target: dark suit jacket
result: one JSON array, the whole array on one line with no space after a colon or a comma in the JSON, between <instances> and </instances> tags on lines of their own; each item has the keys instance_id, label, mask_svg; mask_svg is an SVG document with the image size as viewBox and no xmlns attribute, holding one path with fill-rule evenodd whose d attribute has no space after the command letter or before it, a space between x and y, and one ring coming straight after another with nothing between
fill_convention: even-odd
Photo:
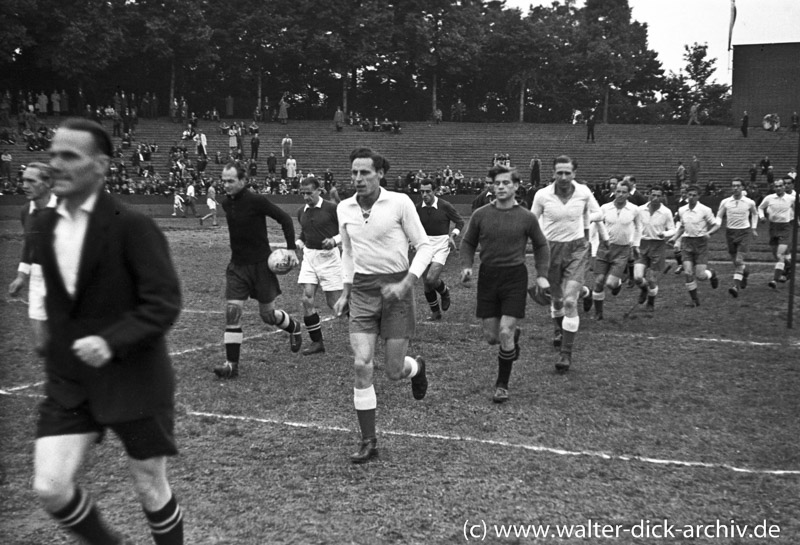
<instances>
[{"instance_id":1,"label":"dark suit jacket","mask_svg":"<svg viewBox=\"0 0 800 545\"><path fill-rule=\"evenodd\" d=\"M179 282L170 257L165 237L150 218L127 209L105 193L100 193L89 223L82 253L74 298L68 294L59 271L53 246L55 226L60 216L54 213L44 217L39 252L47 290L46 306L51 337L46 353L46 393L68 409L87 402L94 417L100 423L126 422L173 409L175 379L165 340L165 334L178 317L181 302ZM112 360L100 368L89 367L72 354L71 346L75 339L97 334L106 340L113 352Z\"/></svg>"}]
</instances>

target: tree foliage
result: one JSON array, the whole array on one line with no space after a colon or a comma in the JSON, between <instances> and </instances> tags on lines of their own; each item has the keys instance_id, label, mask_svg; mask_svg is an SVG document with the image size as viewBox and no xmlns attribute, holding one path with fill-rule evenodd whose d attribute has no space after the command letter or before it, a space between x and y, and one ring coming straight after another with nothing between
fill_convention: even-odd
<instances>
[{"instance_id":1,"label":"tree foliage","mask_svg":"<svg viewBox=\"0 0 800 545\"><path fill-rule=\"evenodd\" d=\"M594 110L598 118L613 122L670 122L684 117L690 103L698 101L710 121L722 121L730 116L727 86L710 83L716 66L703 44L686 45L687 74L665 76L656 53L648 48L646 25L633 20L628 0L587 0L580 9L573 0L533 7L526 13L506 7L504 0L326 0L226 0L5 0L0 6L5 31L0 35L0 86L15 88L83 87L100 102L119 87L138 93L157 90L160 96L183 95L200 108L220 107L227 94L246 99L248 114L263 96L273 104L286 92L296 116L327 117L341 104L368 115L425 120L437 106L445 112L460 99L465 104L467 120L567 122L576 110Z\"/></svg>"}]
</instances>

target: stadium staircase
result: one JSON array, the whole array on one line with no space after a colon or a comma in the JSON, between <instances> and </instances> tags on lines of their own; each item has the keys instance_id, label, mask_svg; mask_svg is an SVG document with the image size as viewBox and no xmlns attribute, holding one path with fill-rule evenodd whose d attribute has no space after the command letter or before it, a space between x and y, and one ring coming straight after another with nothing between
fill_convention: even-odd
<instances>
[{"instance_id":1,"label":"stadium staircase","mask_svg":"<svg viewBox=\"0 0 800 545\"><path fill-rule=\"evenodd\" d=\"M294 139L292 152L301 170L321 175L329 167L338 181L349 180L348 154L357 146L367 146L379 151L389 159L392 167L386 180L393 185L399 175L420 169L429 172L449 165L453 170L460 169L467 179L484 177L495 153L509 154L523 177L528 178L530 160L535 154L541 159L543 176L549 171L551 159L560 154L570 155L579 162L578 179L590 182L602 181L612 174L634 174L640 187L669 178L673 179L679 159L686 167L696 154L701 164L700 181L703 188L708 181L714 181L719 188L726 188L733 177L748 178L748 168L768 154L777 177L782 176L797 162L798 134L784 130L774 133L752 127L749 138L743 138L738 128L718 126L650 125L596 125L596 143L586 143L586 129L582 125L495 123L404 123L401 134L363 132L353 127L346 127L338 134L330 121L291 121L287 124L260 123L259 177L266 175L266 158L273 151L280 160L280 141L287 133ZM140 120L134 144L144 141L159 144L159 153L154 156L154 166L163 175L166 171L167 151L180 137L184 126L162 118ZM212 161L218 150L224 158L228 150L228 136L220 134L218 122L201 121L200 125L208 137L210 161L207 173L216 178L223 168ZM14 158L13 167L47 157L43 152L27 152L21 143L8 147ZM243 138L245 157L250 156L250 134ZM189 140L185 145L193 155L194 143ZM758 180L763 190L765 179L759 175ZM56 124L52 117L45 120L50 124ZM127 161L133 150L125 151Z\"/></svg>"}]
</instances>

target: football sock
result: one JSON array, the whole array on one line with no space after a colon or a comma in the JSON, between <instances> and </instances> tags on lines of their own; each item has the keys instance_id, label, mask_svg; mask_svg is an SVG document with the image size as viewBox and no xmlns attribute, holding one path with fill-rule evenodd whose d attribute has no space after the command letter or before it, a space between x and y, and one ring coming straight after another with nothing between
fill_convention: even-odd
<instances>
[{"instance_id":1,"label":"football sock","mask_svg":"<svg viewBox=\"0 0 800 545\"><path fill-rule=\"evenodd\" d=\"M500 348L498 355L498 374L496 384L499 387L507 387L508 385L515 355L515 350L513 349L506 351Z\"/></svg>"},{"instance_id":2,"label":"football sock","mask_svg":"<svg viewBox=\"0 0 800 545\"><path fill-rule=\"evenodd\" d=\"M227 361L231 363L238 363L240 358L240 351L243 338L242 328L238 326L234 327L227 327L224 336L224 341Z\"/></svg>"},{"instance_id":3,"label":"football sock","mask_svg":"<svg viewBox=\"0 0 800 545\"><path fill-rule=\"evenodd\" d=\"M183 523L183 518L181 509L173 495L164 507L154 512L144 511L148 521L154 541L158 545L183 545L184 540Z\"/></svg>"},{"instance_id":4,"label":"football sock","mask_svg":"<svg viewBox=\"0 0 800 545\"><path fill-rule=\"evenodd\" d=\"M438 298L436 290L429 291L425 291L424 294L432 313L436 313L440 312Z\"/></svg>"},{"instance_id":5,"label":"football sock","mask_svg":"<svg viewBox=\"0 0 800 545\"><path fill-rule=\"evenodd\" d=\"M362 439L376 438L376 411L377 401L374 386L370 385L368 388L362 389L354 388L354 401L362 437Z\"/></svg>"},{"instance_id":6,"label":"football sock","mask_svg":"<svg viewBox=\"0 0 800 545\"><path fill-rule=\"evenodd\" d=\"M785 268L785 262L782 261L775 264L774 275L774 279L775 281L779 281L784 272Z\"/></svg>"},{"instance_id":7,"label":"football sock","mask_svg":"<svg viewBox=\"0 0 800 545\"><path fill-rule=\"evenodd\" d=\"M603 310L605 295L605 291L596 292L598 291L592 291L592 298L594 301L594 303L596 314L602 314Z\"/></svg>"},{"instance_id":8,"label":"football sock","mask_svg":"<svg viewBox=\"0 0 800 545\"><path fill-rule=\"evenodd\" d=\"M697 301L698 300L697 291L697 282L695 281L691 281L693 282L685 283L686 288L689 293L690 296L693 301Z\"/></svg>"},{"instance_id":9,"label":"football sock","mask_svg":"<svg viewBox=\"0 0 800 545\"><path fill-rule=\"evenodd\" d=\"M571 354L577 332L580 324L580 319L578 315L574 317L564 317L562 325L563 327L563 336L561 348L561 353Z\"/></svg>"},{"instance_id":10,"label":"football sock","mask_svg":"<svg viewBox=\"0 0 800 545\"><path fill-rule=\"evenodd\" d=\"M649 288L648 293L647 301L647 305L652 306L654 306L654 303L659 290L658 291L658 286L656 286L652 288Z\"/></svg>"},{"instance_id":11,"label":"football sock","mask_svg":"<svg viewBox=\"0 0 800 545\"><path fill-rule=\"evenodd\" d=\"M101 543L115 543L119 541L118 535L110 530L101 519L98 510L87 494L80 488L76 488L73 497L66 506L51 515L62 527L79 536L90 544Z\"/></svg>"},{"instance_id":12,"label":"football sock","mask_svg":"<svg viewBox=\"0 0 800 545\"><path fill-rule=\"evenodd\" d=\"M441 295L446 296L449 294L449 289L443 280L440 280L438 285L434 289Z\"/></svg>"},{"instance_id":13,"label":"football sock","mask_svg":"<svg viewBox=\"0 0 800 545\"><path fill-rule=\"evenodd\" d=\"M740 288L741 286L741 281L743 277L743 275L742 274L737 272L733 276L734 284L736 288Z\"/></svg>"},{"instance_id":14,"label":"football sock","mask_svg":"<svg viewBox=\"0 0 800 545\"><path fill-rule=\"evenodd\" d=\"M418 373L420 368L419 364L416 359L410 357L409 355L404 358L404 371L407 367L409 370L408 375L407 373L406 378L411 378L415 377Z\"/></svg>"},{"instance_id":15,"label":"football sock","mask_svg":"<svg viewBox=\"0 0 800 545\"><path fill-rule=\"evenodd\" d=\"M304 322L310 337L313 342L323 342L323 336L321 330L321 325L319 316L316 312L309 316L304 316Z\"/></svg>"},{"instance_id":16,"label":"football sock","mask_svg":"<svg viewBox=\"0 0 800 545\"><path fill-rule=\"evenodd\" d=\"M275 325L279 328L290 333L295 333L300 324L296 324L289 314L282 310L274 310L275 321Z\"/></svg>"}]
</instances>

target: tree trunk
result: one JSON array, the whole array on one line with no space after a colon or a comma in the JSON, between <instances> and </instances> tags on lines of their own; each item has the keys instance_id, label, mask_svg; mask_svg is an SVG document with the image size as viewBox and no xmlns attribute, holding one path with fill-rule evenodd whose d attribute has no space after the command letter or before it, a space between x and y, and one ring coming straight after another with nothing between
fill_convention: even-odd
<instances>
[{"instance_id":1,"label":"tree trunk","mask_svg":"<svg viewBox=\"0 0 800 545\"><path fill-rule=\"evenodd\" d=\"M520 84L519 105L519 117L518 122L523 123L524 121L524 108L525 100L526 84L526 80L523 79Z\"/></svg>"},{"instance_id":2,"label":"tree trunk","mask_svg":"<svg viewBox=\"0 0 800 545\"><path fill-rule=\"evenodd\" d=\"M432 117L435 117L435 113L437 109L437 88L438 84L437 75L435 71L432 78L432 108L431 113Z\"/></svg>"},{"instance_id":3,"label":"tree trunk","mask_svg":"<svg viewBox=\"0 0 800 545\"><path fill-rule=\"evenodd\" d=\"M260 110L262 106L262 73L260 68L258 72L257 100L257 104L256 108ZM262 112L264 115L263 119L266 119L266 112Z\"/></svg>"},{"instance_id":4,"label":"tree trunk","mask_svg":"<svg viewBox=\"0 0 800 545\"><path fill-rule=\"evenodd\" d=\"M348 80L348 74L346 70L342 78L342 109L346 119L348 115L348 87L349 89Z\"/></svg>"},{"instance_id":5,"label":"tree trunk","mask_svg":"<svg viewBox=\"0 0 800 545\"><path fill-rule=\"evenodd\" d=\"M174 57L171 62L170 92L168 106L168 111L170 110L174 101L175 97L175 84L176 78L175 61Z\"/></svg>"},{"instance_id":6,"label":"tree trunk","mask_svg":"<svg viewBox=\"0 0 800 545\"><path fill-rule=\"evenodd\" d=\"M605 91L604 102L603 119L603 123L606 124L608 123L608 119L609 97L609 88L610 87L606 86Z\"/></svg>"}]
</instances>

